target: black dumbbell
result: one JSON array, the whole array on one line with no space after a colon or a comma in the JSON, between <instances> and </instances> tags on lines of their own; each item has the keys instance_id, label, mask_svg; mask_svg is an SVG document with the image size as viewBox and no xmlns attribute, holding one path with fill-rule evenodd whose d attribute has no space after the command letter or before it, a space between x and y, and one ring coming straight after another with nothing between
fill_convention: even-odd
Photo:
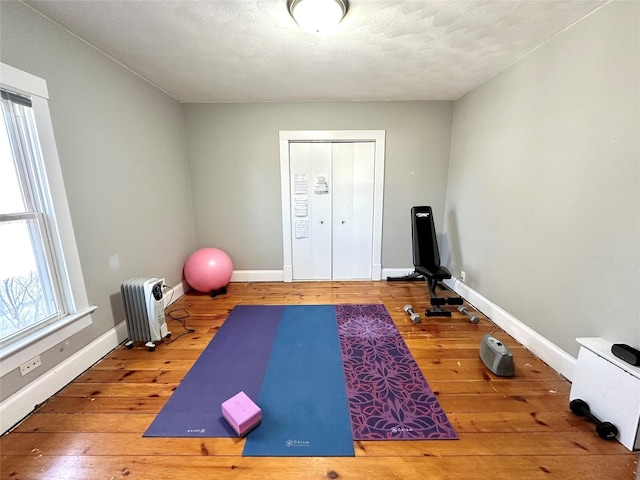
<instances>
[{"instance_id":1,"label":"black dumbbell","mask_svg":"<svg viewBox=\"0 0 640 480\"><path fill-rule=\"evenodd\" d=\"M596 425L596 431L601 438L606 439L614 439L618 433L618 429L611 422L604 422L600 420L592 414L588 405L583 399L575 399L570 402L570 410L576 415L585 417Z\"/></svg>"}]
</instances>

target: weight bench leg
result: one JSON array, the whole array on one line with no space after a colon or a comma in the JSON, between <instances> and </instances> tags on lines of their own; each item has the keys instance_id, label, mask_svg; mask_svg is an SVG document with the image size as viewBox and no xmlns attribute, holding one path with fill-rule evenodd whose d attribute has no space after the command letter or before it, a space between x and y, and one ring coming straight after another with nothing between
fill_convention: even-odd
<instances>
[{"instance_id":1,"label":"weight bench leg","mask_svg":"<svg viewBox=\"0 0 640 480\"><path fill-rule=\"evenodd\" d=\"M425 315L428 317L442 316L443 317L451 317L452 313L451 311L443 309L439 307L431 307L433 308L425 310Z\"/></svg>"},{"instance_id":2,"label":"weight bench leg","mask_svg":"<svg viewBox=\"0 0 640 480\"><path fill-rule=\"evenodd\" d=\"M451 317L451 311L441 308L441 305L445 305L447 302L447 298L438 297L435 291L438 285L438 279L428 279L430 296L430 302L433 308L430 308L425 311L425 315L428 317L442 316L443 317Z\"/></svg>"},{"instance_id":3,"label":"weight bench leg","mask_svg":"<svg viewBox=\"0 0 640 480\"><path fill-rule=\"evenodd\" d=\"M436 290L439 286L442 289L451 291L447 286L441 285L439 281L430 277L428 280L430 296L430 301L432 308L426 310L425 315L429 317L438 316L451 317L452 311L442 308L442 306L447 305L454 306L463 304L463 298L459 296L451 297L440 297L436 294Z\"/></svg>"},{"instance_id":4,"label":"weight bench leg","mask_svg":"<svg viewBox=\"0 0 640 480\"><path fill-rule=\"evenodd\" d=\"M397 277L392 277L388 276L387 279L388 282L397 281L411 281L422 280L423 276L415 271L413 272L403 276Z\"/></svg>"}]
</instances>

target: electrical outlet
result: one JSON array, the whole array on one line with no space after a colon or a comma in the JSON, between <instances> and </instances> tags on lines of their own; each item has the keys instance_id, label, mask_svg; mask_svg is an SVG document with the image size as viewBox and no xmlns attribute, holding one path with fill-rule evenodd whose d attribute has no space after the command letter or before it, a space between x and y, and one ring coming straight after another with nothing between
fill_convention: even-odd
<instances>
[{"instance_id":1,"label":"electrical outlet","mask_svg":"<svg viewBox=\"0 0 640 480\"><path fill-rule=\"evenodd\" d=\"M464 282L466 278L466 275L465 271L461 271L460 279L463 283Z\"/></svg>"},{"instance_id":2,"label":"electrical outlet","mask_svg":"<svg viewBox=\"0 0 640 480\"><path fill-rule=\"evenodd\" d=\"M25 375L41 365L41 360L39 355L38 355L20 366L20 371L22 376L26 376Z\"/></svg>"}]
</instances>

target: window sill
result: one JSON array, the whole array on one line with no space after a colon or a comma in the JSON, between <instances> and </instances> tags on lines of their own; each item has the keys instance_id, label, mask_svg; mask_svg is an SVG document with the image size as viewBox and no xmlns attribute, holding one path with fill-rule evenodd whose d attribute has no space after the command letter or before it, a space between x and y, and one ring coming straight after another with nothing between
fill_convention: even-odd
<instances>
[{"instance_id":1,"label":"window sill","mask_svg":"<svg viewBox=\"0 0 640 480\"><path fill-rule=\"evenodd\" d=\"M91 315L97 308L95 305L87 308L80 312L68 315L59 321L51 324L16 342L6 346L0 349L0 376L1 378L27 361L38 355L63 342L92 323Z\"/></svg>"}]
</instances>

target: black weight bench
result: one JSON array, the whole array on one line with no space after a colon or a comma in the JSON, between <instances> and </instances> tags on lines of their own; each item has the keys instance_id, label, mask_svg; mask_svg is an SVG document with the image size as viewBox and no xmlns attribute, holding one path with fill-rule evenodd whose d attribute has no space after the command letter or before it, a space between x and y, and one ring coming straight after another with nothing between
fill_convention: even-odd
<instances>
[{"instance_id":1,"label":"black weight bench","mask_svg":"<svg viewBox=\"0 0 640 480\"><path fill-rule=\"evenodd\" d=\"M446 305L463 305L463 299L457 295L453 297L440 297L435 293L440 281L451 278L451 274L448 269L440 264L440 258L432 210L430 206L418 206L411 209L412 224L413 260L415 271L403 277L388 277L387 281L415 280L422 277L426 279L429 287L431 308L425 311L425 316L451 316L452 312L442 307Z\"/></svg>"}]
</instances>

